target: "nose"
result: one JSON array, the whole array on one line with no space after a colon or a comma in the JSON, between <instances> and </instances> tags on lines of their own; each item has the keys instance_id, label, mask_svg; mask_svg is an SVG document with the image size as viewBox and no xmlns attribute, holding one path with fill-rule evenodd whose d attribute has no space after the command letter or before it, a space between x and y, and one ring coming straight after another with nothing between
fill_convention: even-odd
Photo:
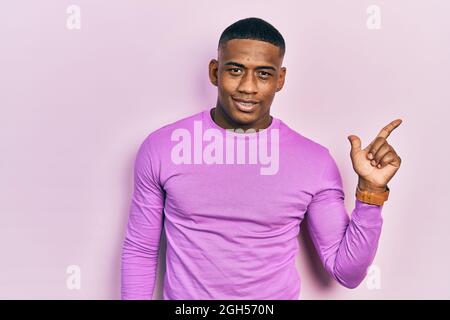
<instances>
[{"instance_id":1,"label":"nose","mask_svg":"<svg viewBox=\"0 0 450 320\"><path fill-rule=\"evenodd\" d=\"M239 92L249 94L253 94L257 93L257 87L256 78L251 72L244 74L244 75L241 79L238 89Z\"/></svg>"}]
</instances>

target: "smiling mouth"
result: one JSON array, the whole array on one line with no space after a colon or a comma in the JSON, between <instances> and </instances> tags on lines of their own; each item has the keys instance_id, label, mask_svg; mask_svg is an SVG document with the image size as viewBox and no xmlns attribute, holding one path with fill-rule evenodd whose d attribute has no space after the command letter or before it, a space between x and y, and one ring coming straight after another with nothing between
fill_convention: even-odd
<instances>
[{"instance_id":1,"label":"smiling mouth","mask_svg":"<svg viewBox=\"0 0 450 320\"><path fill-rule=\"evenodd\" d=\"M249 102L239 101L233 98L232 99L238 109L243 112L251 112L255 110L258 104L258 102Z\"/></svg>"}]
</instances>

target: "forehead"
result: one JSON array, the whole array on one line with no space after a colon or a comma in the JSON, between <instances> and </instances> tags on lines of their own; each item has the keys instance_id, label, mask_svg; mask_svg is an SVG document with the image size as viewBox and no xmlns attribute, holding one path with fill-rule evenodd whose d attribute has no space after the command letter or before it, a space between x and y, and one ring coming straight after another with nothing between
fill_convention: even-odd
<instances>
[{"instance_id":1,"label":"forehead","mask_svg":"<svg viewBox=\"0 0 450 320\"><path fill-rule=\"evenodd\" d=\"M231 60L247 65L262 65L271 64L279 67L282 58L279 55L279 48L273 44L263 41L247 39L235 39L227 41L227 42L225 47L219 50L219 59L224 63Z\"/></svg>"}]
</instances>

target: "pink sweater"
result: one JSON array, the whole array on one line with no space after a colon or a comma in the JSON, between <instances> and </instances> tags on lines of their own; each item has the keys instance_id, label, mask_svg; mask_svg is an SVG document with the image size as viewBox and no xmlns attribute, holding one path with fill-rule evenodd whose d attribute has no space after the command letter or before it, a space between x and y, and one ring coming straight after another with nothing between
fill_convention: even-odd
<instances>
[{"instance_id":1,"label":"pink sweater","mask_svg":"<svg viewBox=\"0 0 450 320\"><path fill-rule=\"evenodd\" d=\"M220 127L212 120L209 109L165 126L149 134L138 150L134 168L134 186L125 238L122 251L122 299L151 299L153 295L161 234L163 227L167 238L166 263L163 298L171 299L299 299L300 281L295 265L295 257L298 252L298 237L300 224L305 221L314 245L327 272L345 287L354 288L361 283L375 255L382 226L382 206L363 203L355 198L355 206L350 219L345 207L342 180L335 161L327 148L297 133L280 120L274 117L269 127L257 133L235 133Z\"/></svg>"}]
</instances>

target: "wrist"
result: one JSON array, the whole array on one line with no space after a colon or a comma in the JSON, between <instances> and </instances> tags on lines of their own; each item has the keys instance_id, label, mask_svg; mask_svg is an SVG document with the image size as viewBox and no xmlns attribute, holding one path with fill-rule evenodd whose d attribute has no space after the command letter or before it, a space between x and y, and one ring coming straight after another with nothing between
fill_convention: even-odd
<instances>
[{"instance_id":1,"label":"wrist","mask_svg":"<svg viewBox=\"0 0 450 320\"><path fill-rule=\"evenodd\" d=\"M382 186L378 186L371 183L363 179L359 178L358 183L358 188L362 191L366 191L376 193L381 193L386 191L387 190L386 185Z\"/></svg>"}]
</instances>

